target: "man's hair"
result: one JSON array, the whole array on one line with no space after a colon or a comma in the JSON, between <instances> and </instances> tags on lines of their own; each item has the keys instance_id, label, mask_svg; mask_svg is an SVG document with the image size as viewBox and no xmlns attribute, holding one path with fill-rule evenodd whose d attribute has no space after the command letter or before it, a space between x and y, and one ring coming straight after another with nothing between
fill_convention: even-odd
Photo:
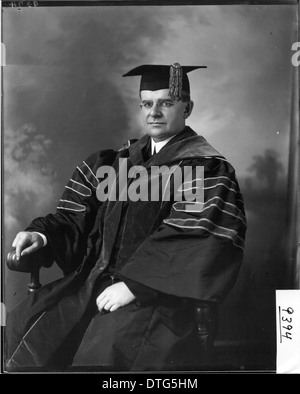
<instances>
[{"instance_id":1,"label":"man's hair","mask_svg":"<svg viewBox=\"0 0 300 394\"><path fill-rule=\"evenodd\" d=\"M183 102L187 102L191 101L190 93L186 91L182 91L181 94L181 99Z\"/></svg>"}]
</instances>

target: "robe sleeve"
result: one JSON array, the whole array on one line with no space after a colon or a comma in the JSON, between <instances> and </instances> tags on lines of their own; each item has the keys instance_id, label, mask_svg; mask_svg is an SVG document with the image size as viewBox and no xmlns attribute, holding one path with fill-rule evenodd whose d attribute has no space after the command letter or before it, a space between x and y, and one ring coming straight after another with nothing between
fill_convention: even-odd
<instances>
[{"instance_id":1,"label":"robe sleeve","mask_svg":"<svg viewBox=\"0 0 300 394\"><path fill-rule=\"evenodd\" d=\"M136 298L136 304L140 306L145 306L152 303L159 298L160 294L161 293L157 291L140 283L127 278L123 278L123 280L126 285Z\"/></svg>"},{"instance_id":2,"label":"robe sleeve","mask_svg":"<svg viewBox=\"0 0 300 394\"><path fill-rule=\"evenodd\" d=\"M94 154L77 166L66 186L57 207L56 213L37 218L27 227L26 231L36 231L45 235L47 239L47 244L44 248L48 255L48 260L50 258L56 262L65 274L72 272L81 262L87 250L88 244L88 237L95 223L96 215L101 203L97 198L96 192L99 181L96 176L97 170L100 166L108 163L110 158L113 154L113 150L106 150Z\"/></svg>"},{"instance_id":3,"label":"robe sleeve","mask_svg":"<svg viewBox=\"0 0 300 394\"><path fill-rule=\"evenodd\" d=\"M204 167L204 204L186 201L174 202L169 214L160 225L140 246L120 271L121 275L138 282L155 290L171 295L191 298L204 301L221 302L235 283L243 257L246 223L243 200L233 167L226 161L220 158L206 158L202 163ZM196 187L194 182L182 183L182 189Z\"/></svg>"}]
</instances>

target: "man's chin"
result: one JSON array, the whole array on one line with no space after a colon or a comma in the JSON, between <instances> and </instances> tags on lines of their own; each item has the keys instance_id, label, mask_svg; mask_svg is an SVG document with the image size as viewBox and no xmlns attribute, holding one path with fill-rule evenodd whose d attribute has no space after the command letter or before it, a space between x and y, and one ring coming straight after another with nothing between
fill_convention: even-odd
<instances>
[{"instance_id":1,"label":"man's chin","mask_svg":"<svg viewBox=\"0 0 300 394\"><path fill-rule=\"evenodd\" d=\"M147 133L150 137L154 138L159 137L168 138L168 132L164 129L163 125L159 126L158 125L156 126L152 126L147 128Z\"/></svg>"}]
</instances>

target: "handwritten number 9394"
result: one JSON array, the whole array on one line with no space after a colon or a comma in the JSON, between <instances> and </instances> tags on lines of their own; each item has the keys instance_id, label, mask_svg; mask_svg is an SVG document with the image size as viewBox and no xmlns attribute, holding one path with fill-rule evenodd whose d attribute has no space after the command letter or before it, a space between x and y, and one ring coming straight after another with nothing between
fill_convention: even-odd
<instances>
[{"instance_id":1,"label":"handwritten number 9394","mask_svg":"<svg viewBox=\"0 0 300 394\"><path fill-rule=\"evenodd\" d=\"M281 339L284 338L286 338L292 340L292 332L293 326L290 324L288 323L292 323L293 320L291 315L294 313L294 309L290 307L286 308L288 309L282 309L281 314L280 312L281 319L281 323L280 321L281 327ZM282 323L283 321L283 325Z\"/></svg>"}]
</instances>

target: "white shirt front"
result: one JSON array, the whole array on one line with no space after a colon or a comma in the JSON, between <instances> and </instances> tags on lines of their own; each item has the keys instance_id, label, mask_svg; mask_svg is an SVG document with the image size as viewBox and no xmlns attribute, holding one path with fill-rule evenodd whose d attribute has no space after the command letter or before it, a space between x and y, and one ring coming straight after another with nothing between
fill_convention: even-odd
<instances>
[{"instance_id":1,"label":"white shirt front","mask_svg":"<svg viewBox=\"0 0 300 394\"><path fill-rule=\"evenodd\" d=\"M152 141L151 146L151 153L153 156L154 152L154 147L155 149L155 153L158 153L171 139L175 136L172 136L162 141L156 142L151 138Z\"/></svg>"}]
</instances>

